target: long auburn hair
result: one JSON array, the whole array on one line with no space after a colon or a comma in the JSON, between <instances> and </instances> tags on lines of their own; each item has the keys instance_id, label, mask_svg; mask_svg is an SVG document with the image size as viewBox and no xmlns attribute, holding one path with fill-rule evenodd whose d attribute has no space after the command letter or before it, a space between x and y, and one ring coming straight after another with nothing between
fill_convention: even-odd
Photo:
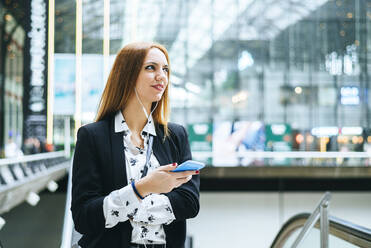
<instances>
[{"instance_id":1,"label":"long auburn hair","mask_svg":"<svg viewBox=\"0 0 371 248\"><path fill-rule=\"evenodd\" d=\"M99 103L97 114L95 121L99 121L105 119L114 114L119 110L123 110L134 92L134 87L135 89L137 79L142 68L146 55L151 48L157 48L163 52L166 58L169 67L168 80L168 84L157 106L152 115L156 124L162 124L164 128L165 137L169 135L168 124L168 120L170 113L168 91L169 93L170 63L168 53L165 47L157 43L149 42L135 42L127 45L121 49L116 58L110 73Z\"/></svg>"}]
</instances>

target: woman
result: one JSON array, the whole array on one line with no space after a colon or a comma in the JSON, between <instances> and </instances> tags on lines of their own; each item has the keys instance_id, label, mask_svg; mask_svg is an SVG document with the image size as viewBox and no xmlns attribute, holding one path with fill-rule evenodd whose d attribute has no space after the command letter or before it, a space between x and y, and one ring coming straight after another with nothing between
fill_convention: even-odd
<instances>
[{"instance_id":1,"label":"woman","mask_svg":"<svg viewBox=\"0 0 371 248\"><path fill-rule=\"evenodd\" d=\"M133 43L126 46L118 53L100 101L96 122L79 128L73 164L72 191L72 201L71 210L76 230L83 235L79 242L80 247L124 248L131 247L184 247L186 232L186 219L194 217L199 213L199 171L171 172L177 165L192 158L186 132L183 126L167 122L169 115L169 86L170 68L167 50L163 46L153 43Z\"/></svg>"}]
</instances>

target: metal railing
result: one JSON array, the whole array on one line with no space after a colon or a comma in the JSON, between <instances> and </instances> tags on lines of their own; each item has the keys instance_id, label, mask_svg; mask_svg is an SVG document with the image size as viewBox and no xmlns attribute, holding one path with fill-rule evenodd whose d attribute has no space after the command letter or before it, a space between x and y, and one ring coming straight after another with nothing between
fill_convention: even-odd
<instances>
[{"instance_id":1,"label":"metal railing","mask_svg":"<svg viewBox=\"0 0 371 248\"><path fill-rule=\"evenodd\" d=\"M59 152L42 153L33 155L28 155L15 158L0 159L0 214L2 214L9 211L16 206L25 201L32 205L36 205L40 198L37 194L47 187L51 191L55 191L58 187L56 182L65 175L70 164L70 158L64 150ZM5 220L0 217L0 229L5 224Z\"/></svg>"},{"instance_id":2,"label":"metal railing","mask_svg":"<svg viewBox=\"0 0 371 248\"><path fill-rule=\"evenodd\" d=\"M316 248L319 243L321 248L336 247L371 247L371 229L366 228L338 218L328 215L328 208L331 197L330 193L327 191L320 201L312 214L306 213L301 213L294 216L284 223L277 235L272 243L271 248L296 247L308 247L308 244ZM319 231L312 232L313 229L319 229ZM309 233L311 233L308 238L307 237ZM331 238L331 245L329 241Z\"/></svg>"},{"instance_id":3,"label":"metal railing","mask_svg":"<svg viewBox=\"0 0 371 248\"><path fill-rule=\"evenodd\" d=\"M237 152L229 156L232 158L237 157L266 158L371 158L371 152L330 152L308 151L287 151L289 152L281 151L277 151L273 152L269 151L244 151L242 152ZM210 158L213 156L213 152L206 152L202 151L202 152L195 151L191 153L194 157L203 158Z\"/></svg>"},{"instance_id":4,"label":"metal railing","mask_svg":"<svg viewBox=\"0 0 371 248\"><path fill-rule=\"evenodd\" d=\"M61 248L70 248L74 246L77 242L75 237L77 233L74 228L74 222L73 224L72 214L70 209L71 203L72 180L72 168L73 164L71 160L71 164L68 179L67 194L66 199L65 212L63 226L62 237Z\"/></svg>"},{"instance_id":5,"label":"metal railing","mask_svg":"<svg viewBox=\"0 0 371 248\"><path fill-rule=\"evenodd\" d=\"M320 220L320 238L321 248L328 248L329 226L328 214L328 210L329 202L331 198L331 194L327 191L320 201L314 211L310 216L306 222L303 228L294 242L292 246L292 248L296 248L305 238L318 220L319 218Z\"/></svg>"},{"instance_id":6,"label":"metal railing","mask_svg":"<svg viewBox=\"0 0 371 248\"><path fill-rule=\"evenodd\" d=\"M223 164L228 164L228 166L241 166L253 165L257 162L260 166L262 162L266 165L281 165L284 161L284 165L297 165L306 166L310 165L321 166L371 166L371 152L339 152L299 151L245 151L231 152L226 154L224 153L220 154L209 151L193 151L192 154L194 159L199 160L213 159L214 166L224 166Z\"/></svg>"},{"instance_id":7,"label":"metal railing","mask_svg":"<svg viewBox=\"0 0 371 248\"><path fill-rule=\"evenodd\" d=\"M346 247L354 246L361 247L371 247L371 230L369 229L335 217L328 215L329 223L329 229L330 239L335 240L335 239L342 240L342 244ZM297 231L304 226L306 222L309 218L311 214L307 213L300 213L290 218L282 227L272 244L270 248L278 248L289 247L294 242L291 238L297 235ZM329 247L343 247L339 245L339 241L337 241L335 245L329 242ZM313 228L319 229L321 224L317 221ZM314 236L311 236L309 240L312 244ZM316 243L312 245L315 247L320 243ZM317 231L313 234L316 235Z\"/></svg>"}]
</instances>

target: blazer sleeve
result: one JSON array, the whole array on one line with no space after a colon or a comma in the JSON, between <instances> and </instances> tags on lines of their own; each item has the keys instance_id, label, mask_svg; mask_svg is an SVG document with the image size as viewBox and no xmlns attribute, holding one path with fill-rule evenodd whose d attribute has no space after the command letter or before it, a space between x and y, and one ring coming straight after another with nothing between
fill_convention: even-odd
<instances>
[{"instance_id":1,"label":"blazer sleeve","mask_svg":"<svg viewBox=\"0 0 371 248\"><path fill-rule=\"evenodd\" d=\"M101 175L99 171L99 165L96 146L93 141L93 137L87 128L83 126L78 130L76 146L73 160L72 183L72 196L71 209L76 231L84 234L92 234L100 232L104 229L105 221L103 211L103 201L105 196L103 195Z\"/></svg>"},{"instance_id":2,"label":"blazer sleeve","mask_svg":"<svg viewBox=\"0 0 371 248\"><path fill-rule=\"evenodd\" d=\"M165 194L169 199L172 206L175 217L177 221L188 219L197 216L200 207L199 202L199 197L200 175L193 175L191 180L177 188L173 189L170 193ZM183 126L177 125L177 129L173 137L177 140L174 142L177 147L179 154L179 159L178 164L185 162L183 161L191 160L192 158L190 147L188 139L188 134Z\"/></svg>"}]
</instances>

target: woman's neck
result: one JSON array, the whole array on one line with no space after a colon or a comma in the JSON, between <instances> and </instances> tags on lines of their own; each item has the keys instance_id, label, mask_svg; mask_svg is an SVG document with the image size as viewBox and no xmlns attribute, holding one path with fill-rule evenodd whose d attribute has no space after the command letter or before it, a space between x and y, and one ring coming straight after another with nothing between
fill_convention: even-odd
<instances>
[{"instance_id":1,"label":"woman's neck","mask_svg":"<svg viewBox=\"0 0 371 248\"><path fill-rule=\"evenodd\" d=\"M134 96L130 99L122 112L126 122L131 132L135 132L140 133L143 129L147 122L147 117L146 117L141 104L139 102ZM147 115L151 114L150 113L150 104L147 104L143 103L146 110Z\"/></svg>"}]
</instances>

